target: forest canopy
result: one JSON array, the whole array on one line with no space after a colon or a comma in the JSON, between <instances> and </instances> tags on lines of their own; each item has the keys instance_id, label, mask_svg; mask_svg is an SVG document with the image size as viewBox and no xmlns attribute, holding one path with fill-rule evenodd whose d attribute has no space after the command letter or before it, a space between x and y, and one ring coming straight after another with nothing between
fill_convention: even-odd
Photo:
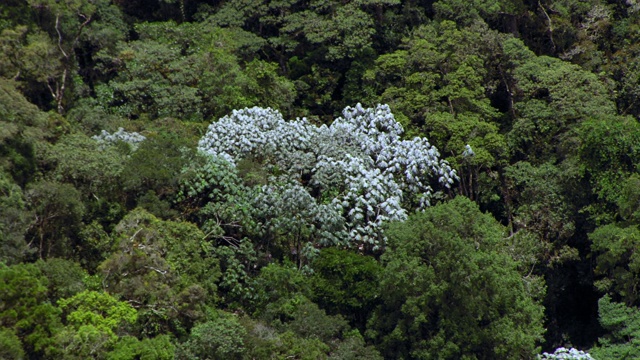
<instances>
[{"instance_id":1,"label":"forest canopy","mask_svg":"<svg viewBox=\"0 0 640 360\"><path fill-rule=\"evenodd\" d=\"M0 10L0 359L618 359L638 357L639 330L640 162L640 3L635 0L440 1L362 0L223 0L6 0Z\"/></svg>"}]
</instances>

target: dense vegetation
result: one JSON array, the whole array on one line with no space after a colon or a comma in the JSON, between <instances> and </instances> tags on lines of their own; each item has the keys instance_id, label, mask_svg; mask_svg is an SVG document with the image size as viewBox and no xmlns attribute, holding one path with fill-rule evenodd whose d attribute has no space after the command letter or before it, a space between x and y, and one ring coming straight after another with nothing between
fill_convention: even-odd
<instances>
[{"instance_id":1,"label":"dense vegetation","mask_svg":"<svg viewBox=\"0 0 640 360\"><path fill-rule=\"evenodd\" d=\"M561 347L582 349L596 359L640 358L640 3L635 0L411 0L256 0L4 0L0 12L0 359L530 359ZM577 350L560 349L548 358L587 356Z\"/></svg>"}]
</instances>

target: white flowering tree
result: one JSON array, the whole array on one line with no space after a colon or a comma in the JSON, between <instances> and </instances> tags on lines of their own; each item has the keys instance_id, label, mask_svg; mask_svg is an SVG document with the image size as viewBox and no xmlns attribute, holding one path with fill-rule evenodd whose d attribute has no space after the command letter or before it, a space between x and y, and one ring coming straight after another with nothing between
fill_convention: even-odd
<instances>
[{"instance_id":1,"label":"white flowering tree","mask_svg":"<svg viewBox=\"0 0 640 360\"><path fill-rule=\"evenodd\" d=\"M545 352L538 356L538 360L595 360L589 353L573 348L568 349L563 347L560 347L553 352L555 353L549 353Z\"/></svg>"},{"instance_id":2,"label":"white flowering tree","mask_svg":"<svg viewBox=\"0 0 640 360\"><path fill-rule=\"evenodd\" d=\"M136 132L129 132L124 130L121 126L116 132L112 133L107 132L106 130L102 130L100 134L92 137L95 140L103 147L116 144L120 142L128 144L132 150L136 150L140 143L146 139L146 137Z\"/></svg>"},{"instance_id":3,"label":"white flowering tree","mask_svg":"<svg viewBox=\"0 0 640 360\"><path fill-rule=\"evenodd\" d=\"M268 108L248 108L237 110L210 125L206 134L199 142L199 150L217 159L224 159L233 165L247 159L260 164L272 176L256 199L256 208L262 209L269 226L275 231L287 232L293 227L305 234L302 238L312 238L321 245L340 243L377 249L385 243L382 227L387 221L407 219L407 212L427 207L435 194L432 184L447 190L457 178L456 173L426 138L402 139L403 128L395 119L387 105L379 105L374 108L364 108L359 104L343 110L343 116L338 118L329 126L315 126L304 118L287 122L278 111Z\"/></svg>"}]
</instances>

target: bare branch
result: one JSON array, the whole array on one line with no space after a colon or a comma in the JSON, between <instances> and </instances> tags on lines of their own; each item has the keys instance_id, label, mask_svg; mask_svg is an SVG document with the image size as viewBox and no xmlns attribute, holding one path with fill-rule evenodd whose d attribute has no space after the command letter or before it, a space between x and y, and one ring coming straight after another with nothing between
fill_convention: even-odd
<instances>
[{"instance_id":1,"label":"bare branch","mask_svg":"<svg viewBox=\"0 0 640 360\"><path fill-rule=\"evenodd\" d=\"M83 14L79 13L77 15L84 19L84 21L80 26L77 32L72 45L72 48L75 48L76 45L85 26L86 26L91 22L92 18L92 16L87 16Z\"/></svg>"},{"instance_id":2,"label":"bare branch","mask_svg":"<svg viewBox=\"0 0 640 360\"><path fill-rule=\"evenodd\" d=\"M133 242L138 233L144 229L145 228L141 228L139 229L130 237L130 241Z\"/></svg>"},{"instance_id":3,"label":"bare branch","mask_svg":"<svg viewBox=\"0 0 640 360\"><path fill-rule=\"evenodd\" d=\"M149 266L145 266L145 268L152 270L153 270L164 276L166 276L168 270L161 270L157 268Z\"/></svg>"},{"instance_id":4,"label":"bare branch","mask_svg":"<svg viewBox=\"0 0 640 360\"><path fill-rule=\"evenodd\" d=\"M549 38L551 42L554 53L556 49L555 41L554 43L553 36L553 25L550 17L540 0L538 0L538 4L540 8L546 17L548 22L548 30Z\"/></svg>"},{"instance_id":5,"label":"bare branch","mask_svg":"<svg viewBox=\"0 0 640 360\"><path fill-rule=\"evenodd\" d=\"M59 19L60 15L58 14L56 14L56 19L55 28L58 35L58 45L59 49L62 53L66 60L67 59L69 58L69 56L64 50L62 46L62 42L63 38L59 28Z\"/></svg>"}]
</instances>

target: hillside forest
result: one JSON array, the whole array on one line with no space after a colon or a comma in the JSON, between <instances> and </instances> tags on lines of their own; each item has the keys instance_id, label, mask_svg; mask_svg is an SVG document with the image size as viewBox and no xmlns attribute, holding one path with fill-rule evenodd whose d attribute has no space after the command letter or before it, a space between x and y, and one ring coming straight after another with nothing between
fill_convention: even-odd
<instances>
[{"instance_id":1,"label":"hillside forest","mask_svg":"<svg viewBox=\"0 0 640 360\"><path fill-rule=\"evenodd\" d=\"M0 11L0 359L406 359L638 359L640 350L640 1L628 0L2 0Z\"/></svg>"}]
</instances>

